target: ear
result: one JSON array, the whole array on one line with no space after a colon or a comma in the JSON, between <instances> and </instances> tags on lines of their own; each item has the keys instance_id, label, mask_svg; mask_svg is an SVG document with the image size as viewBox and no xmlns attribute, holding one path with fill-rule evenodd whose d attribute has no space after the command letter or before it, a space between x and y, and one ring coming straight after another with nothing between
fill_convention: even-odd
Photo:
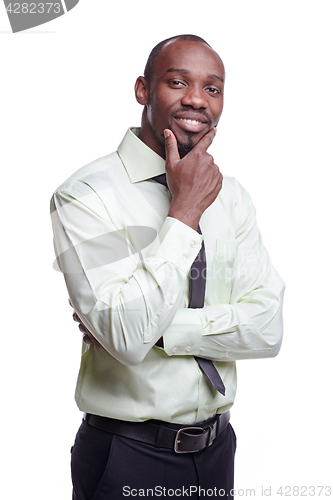
<instances>
[{"instance_id":1,"label":"ear","mask_svg":"<svg viewBox=\"0 0 333 500\"><path fill-rule=\"evenodd\" d=\"M135 93L136 99L139 104L144 105L148 104L148 84L146 80L143 76L141 76L137 78L135 85Z\"/></svg>"}]
</instances>

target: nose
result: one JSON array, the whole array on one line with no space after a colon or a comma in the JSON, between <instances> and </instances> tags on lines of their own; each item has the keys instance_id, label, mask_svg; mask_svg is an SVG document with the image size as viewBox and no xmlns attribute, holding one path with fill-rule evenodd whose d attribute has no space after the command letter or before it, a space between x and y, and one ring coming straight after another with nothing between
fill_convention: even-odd
<instances>
[{"instance_id":1,"label":"nose","mask_svg":"<svg viewBox=\"0 0 333 500\"><path fill-rule=\"evenodd\" d=\"M192 86L194 87L188 87L185 92L182 98L182 104L185 105L190 106L195 109L206 108L208 105L207 97L203 89L196 87Z\"/></svg>"}]
</instances>

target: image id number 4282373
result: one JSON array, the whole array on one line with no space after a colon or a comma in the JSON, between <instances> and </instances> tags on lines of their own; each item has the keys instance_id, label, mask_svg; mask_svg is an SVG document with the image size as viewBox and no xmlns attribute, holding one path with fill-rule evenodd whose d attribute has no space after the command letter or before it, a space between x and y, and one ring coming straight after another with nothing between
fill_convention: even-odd
<instances>
[{"instance_id":1,"label":"image id number 4282373","mask_svg":"<svg viewBox=\"0 0 333 500\"><path fill-rule=\"evenodd\" d=\"M331 496L332 490L331 486L281 486L276 490L276 495L283 497L316 497L316 498L320 497Z\"/></svg>"},{"instance_id":2,"label":"image id number 4282373","mask_svg":"<svg viewBox=\"0 0 333 500\"><path fill-rule=\"evenodd\" d=\"M49 13L59 14L61 11L61 4L57 2L58 3L45 2L31 3L27 3L9 3L5 10L11 14L51 14Z\"/></svg>"}]
</instances>

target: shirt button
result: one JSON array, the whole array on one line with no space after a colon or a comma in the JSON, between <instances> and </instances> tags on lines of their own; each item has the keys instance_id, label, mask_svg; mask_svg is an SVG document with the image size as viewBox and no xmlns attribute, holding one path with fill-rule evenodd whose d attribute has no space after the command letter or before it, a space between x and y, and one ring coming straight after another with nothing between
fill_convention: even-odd
<instances>
[{"instance_id":1,"label":"shirt button","mask_svg":"<svg viewBox=\"0 0 333 500\"><path fill-rule=\"evenodd\" d=\"M205 406L205 407L206 412L209 408L209 406L207 403Z\"/></svg>"},{"instance_id":2,"label":"shirt button","mask_svg":"<svg viewBox=\"0 0 333 500\"><path fill-rule=\"evenodd\" d=\"M169 303L171 306L174 302L174 299L175 298L171 297L169 299Z\"/></svg>"},{"instance_id":3,"label":"shirt button","mask_svg":"<svg viewBox=\"0 0 333 500\"><path fill-rule=\"evenodd\" d=\"M174 346L172 349L172 353L175 353L177 350L177 346Z\"/></svg>"},{"instance_id":4,"label":"shirt button","mask_svg":"<svg viewBox=\"0 0 333 500\"><path fill-rule=\"evenodd\" d=\"M190 247L193 248L195 247L195 242L193 241L190 242Z\"/></svg>"},{"instance_id":5,"label":"shirt button","mask_svg":"<svg viewBox=\"0 0 333 500\"><path fill-rule=\"evenodd\" d=\"M189 257L183 256L182 257L183 262L186 262L184 263L188 262L189 259L187 258Z\"/></svg>"},{"instance_id":6,"label":"shirt button","mask_svg":"<svg viewBox=\"0 0 333 500\"><path fill-rule=\"evenodd\" d=\"M186 352L190 352L191 348L191 347L190 343L185 349Z\"/></svg>"}]
</instances>

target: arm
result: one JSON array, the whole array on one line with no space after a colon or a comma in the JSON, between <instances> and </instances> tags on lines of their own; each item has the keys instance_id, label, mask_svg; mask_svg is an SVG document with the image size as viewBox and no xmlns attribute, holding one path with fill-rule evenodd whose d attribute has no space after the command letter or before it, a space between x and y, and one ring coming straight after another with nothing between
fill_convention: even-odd
<instances>
[{"instance_id":1,"label":"arm","mask_svg":"<svg viewBox=\"0 0 333 500\"><path fill-rule=\"evenodd\" d=\"M213 128L182 161L179 157L176 140L171 131L166 136L168 179L171 187L173 198L169 213L150 255L144 259L124 258L113 258L111 253L118 254L134 246L125 227L122 234L108 218L109 214L100 206L98 194L93 191L80 192L80 187L76 186L77 193L57 192L53 199L53 221L56 251L61 269L64 273L69 294L76 313L73 319L81 321L80 330L85 334L84 339L88 344L100 344L122 363L139 364L153 345L163 346L162 335L174 317L190 267L200 248L202 239L191 227L197 227L197 222L205 208L215 199L221 187L222 176L206 151L216 134ZM110 255L114 263L103 267L98 280L98 271L93 266L100 268L103 261L110 262Z\"/></svg>"},{"instance_id":2,"label":"arm","mask_svg":"<svg viewBox=\"0 0 333 500\"><path fill-rule=\"evenodd\" d=\"M135 242L127 230L117 227L108 214L97 193L77 182L75 195L71 192L56 192L52 200L52 219L57 259L60 269L64 274L71 302L78 316L84 325L108 352L123 364L139 364L170 324L176 312L189 269L199 250L202 240L201 236L184 224L169 217L165 221L160 231L143 258L139 252L135 252Z\"/></svg>"},{"instance_id":3,"label":"arm","mask_svg":"<svg viewBox=\"0 0 333 500\"><path fill-rule=\"evenodd\" d=\"M237 253L233 266L228 269L228 276L213 276L215 280L229 279L232 283L230 300L228 304L220 303L198 309L179 309L163 338L164 348L168 355L194 355L219 361L233 361L238 359L275 356L279 351L282 339L282 304L285 285L273 267L267 252L263 245L260 233L256 223L255 210L248 194L244 191L238 202L243 208L243 215L236 231ZM177 154L176 145L172 132L166 131L166 151L167 155L166 168L168 183L173 198L169 214L195 229L203 212L210 206L221 189L222 175L217 173L217 167L206 150L215 135L213 130L198 143L203 147L196 149L195 167L189 163L180 162Z\"/></svg>"},{"instance_id":4,"label":"arm","mask_svg":"<svg viewBox=\"0 0 333 500\"><path fill-rule=\"evenodd\" d=\"M250 358L272 357L278 354L282 339L282 304L285 285L273 267L268 254L263 244L261 236L256 223L255 210L247 193L243 193L244 216L237 230L236 239L238 246L235 259L231 267L226 269L223 276L214 276L214 279L227 280L231 290L230 303L222 303L205 307L201 309L186 309L178 311L163 338L165 351L170 355L196 355L218 361L231 361Z\"/></svg>"}]
</instances>

